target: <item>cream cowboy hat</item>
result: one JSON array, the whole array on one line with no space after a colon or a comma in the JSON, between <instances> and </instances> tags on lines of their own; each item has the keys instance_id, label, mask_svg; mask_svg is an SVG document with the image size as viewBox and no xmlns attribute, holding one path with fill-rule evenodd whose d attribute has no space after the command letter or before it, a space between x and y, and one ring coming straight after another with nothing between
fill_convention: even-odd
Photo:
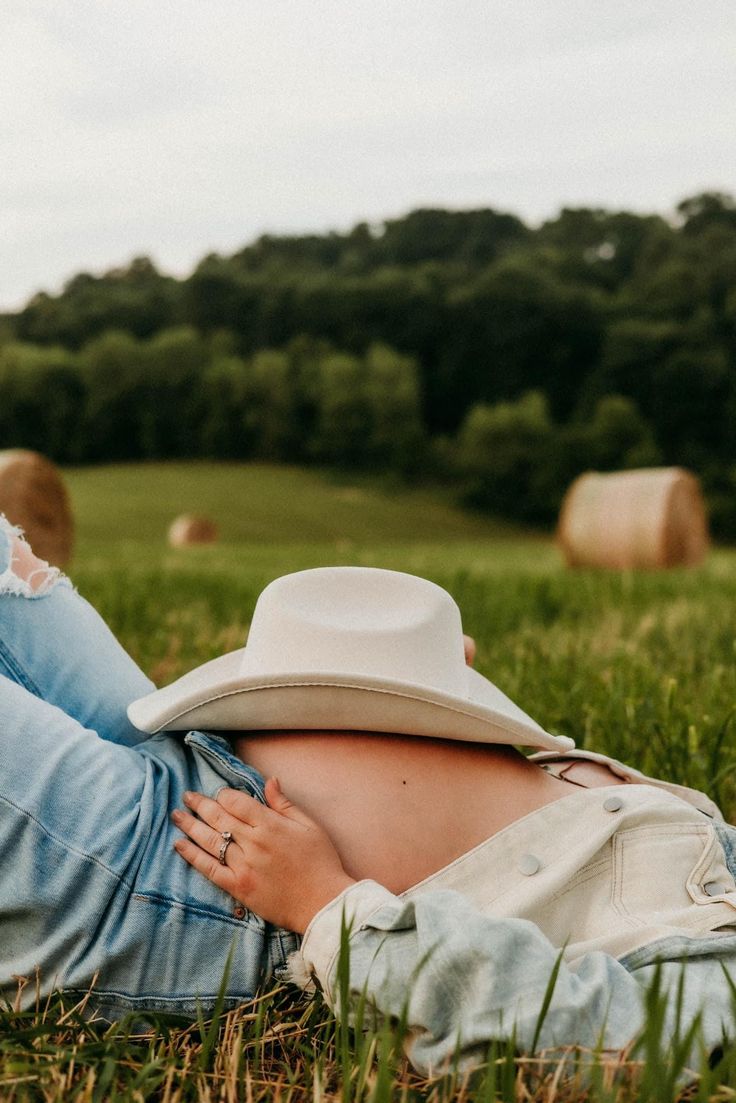
<instances>
[{"instance_id":1,"label":"cream cowboy hat","mask_svg":"<svg viewBox=\"0 0 736 1103\"><path fill-rule=\"evenodd\" d=\"M386 732L494 744L516 744L551 750L567 750L575 744L567 737L549 735L491 682L465 664L460 611L448 593L428 580L398 572L362 567L327 567L299 572L276 579L259 595L246 646L202 665L167 686L131 703L127 711L132 724L149 734L164 730L345 730Z\"/></svg>"}]
</instances>

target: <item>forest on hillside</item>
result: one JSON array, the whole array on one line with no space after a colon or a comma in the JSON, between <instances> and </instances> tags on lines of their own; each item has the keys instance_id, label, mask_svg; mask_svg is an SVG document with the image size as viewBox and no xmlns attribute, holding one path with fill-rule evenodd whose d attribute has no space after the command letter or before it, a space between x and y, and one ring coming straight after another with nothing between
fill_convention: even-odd
<instances>
[{"instance_id":1,"label":"forest on hillside","mask_svg":"<svg viewBox=\"0 0 736 1103\"><path fill-rule=\"evenodd\" d=\"M570 479L583 470L680 463L703 478L716 532L736 536L736 200L725 193L706 193L683 200L671 217L594 209L567 209L535 229L510 213L421 209L377 226L361 223L346 233L262 237L231 256L207 255L186 279L165 275L146 257L101 275L76 274L58 295L36 294L20 312L0 318L0 447L31 446L64 463L185 456L275 459L452 479L467 502L526 521L549 522Z\"/></svg>"}]
</instances>

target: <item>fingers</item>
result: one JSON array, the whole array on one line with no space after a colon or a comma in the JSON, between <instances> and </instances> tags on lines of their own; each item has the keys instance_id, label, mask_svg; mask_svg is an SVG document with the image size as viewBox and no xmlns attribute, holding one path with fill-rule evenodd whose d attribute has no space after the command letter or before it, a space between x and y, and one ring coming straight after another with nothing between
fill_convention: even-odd
<instances>
[{"instance_id":1,"label":"fingers","mask_svg":"<svg viewBox=\"0 0 736 1103\"><path fill-rule=\"evenodd\" d=\"M183 795L184 803L196 813L196 816L177 808L170 814L176 826L189 837L192 843L205 852L208 859L214 859L222 869L219 857L223 852L224 834L228 832L232 840L225 849L225 862L233 866L233 857L243 858L243 849L256 844L255 833L252 824L230 814L217 801L196 792L188 792ZM251 819L257 818L250 806L254 805L256 810L267 811L256 801L246 797L244 806ZM190 857L180 852L192 864Z\"/></svg>"},{"instance_id":2,"label":"fingers","mask_svg":"<svg viewBox=\"0 0 736 1103\"><path fill-rule=\"evenodd\" d=\"M295 807L281 789L279 780L275 777L271 777L266 781L265 790L265 796L268 806L275 811L282 815L286 814Z\"/></svg>"},{"instance_id":3,"label":"fingers","mask_svg":"<svg viewBox=\"0 0 736 1103\"><path fill-rule=\"evenodd\" d=\"M202 820L180 810L175 810L172 814L172 819L176 826L200 847L210 855L219 858L224 843L223 832L213 829ZM234 831L229 831L233 837L230 846L238 844Z\"/></svg>"},{"instance_id":4,"label":"fingers","mask_svg":"<svg viewBox=\"0 0 736 1103\"><path fill-rule=\"evenodd\" d=\"M174 848L190 865L201 873L215 885L232 894L235 887L235 876L232 870L219 862L218 858L214 857L187 838L175 840Z\"/></svg>"},{"instance_id":5,"label":"fingers","mask_svg":"<svg viewBox=\"0 0 736 1103\"><path fill-rule=\"evenodd\" d=\"M227 788L220 790L217 797L217 803L238 820L249 825L254 829L274 830L278 822L273 813L284 816L304 826L312 826L314 821L296 805L291 802L282 791L277 778L271 778L266 782L265 791L267 807L241 791Z\"/></svg>"},{"instance_id":6,"label":"fingers","mask_svg":"<svg viewBox=\"0 0 736 1103\"><path fill-rule=\"evenodd\" d=\"M258 801L244 793L230 789L222 789L215 800L195 792L184 793L183 802L211 827L218 831L229 830L233 832L242 832L243 827L253 828L262 824L267 811Z\"/></svg>"},{"instance_id":7,"label":"fingers","mask_svg":"<svg viewBox=\"0 0 736 1103\"><path fill-rule=\"evenodd\" d=\"M214 817L219 813L236 819L241 825L245 824L252 828L263 826L269 815L268 809L256 799L241 791L229 788L223 788L218 792L216 802L209 802L216 804L216 809L211 810ZM203 814L197 806L190 804L201 817ZM199 798L205 801L209 798ZM213 822L205 816L208 822Z\"/></svg>"},{"instance_id":8,"label":"fingers","mask_svg":"<svg viewBox=\"0 0 736 1103\"><path fill-rule=\"evenodd\" d=\"M277 778L271 778L266 782L265 793L267 805L262 804L252 797L238 790L226 788L219 790L216 801L197 793L189 792L184 794L184 803L206 824L216 832L230 831L240 845L250 844L263 836L259 829L271 831L277 827L280 818L286 818L307 828L315 827L314 821L284 794ZM209 849L215 840L200 832L198 839L206 846L209 837ZM194 833L187 828L187 833L194 837Z\"/></svg>"},{"instance_id":9,"label":"fingers","mask_svg":"<svg viewBox=\"0 0 736 1103\"><path fill-rule=\"evenodd\" d=\"M297 805L288 798L281 788L278 778L272 777L267 780L265 787L265 798L269 807L280 816L285 818L305 828L312 828L316 826L315 821Z\"/></svg>"}]
</instances>

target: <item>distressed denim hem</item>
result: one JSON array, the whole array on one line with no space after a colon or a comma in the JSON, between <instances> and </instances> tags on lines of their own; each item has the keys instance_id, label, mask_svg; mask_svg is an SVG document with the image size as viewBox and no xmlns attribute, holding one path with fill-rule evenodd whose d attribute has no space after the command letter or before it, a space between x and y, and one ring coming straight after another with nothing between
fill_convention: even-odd
<instances>
[{"instance_id":1,"label":"distressed denim hem","mask_svg":"<svg viewBox=\"0 0 736 1103\"><path fill-rule=\"evenodd\" d=\"M18 596L31 600L35 600L45 597L59 584L73 589L70 581L59 568L42 561L42 565L31 572L27 579L18 575L13 568L13 560L10 553L12 539L17 538L27 544L22 528L12 524L4 515L0 513L0 562L3 566L0 576L0 595ZM43 576L41 583L35 589L32 581L39 575Z\"/></svg>"}]
</instances>

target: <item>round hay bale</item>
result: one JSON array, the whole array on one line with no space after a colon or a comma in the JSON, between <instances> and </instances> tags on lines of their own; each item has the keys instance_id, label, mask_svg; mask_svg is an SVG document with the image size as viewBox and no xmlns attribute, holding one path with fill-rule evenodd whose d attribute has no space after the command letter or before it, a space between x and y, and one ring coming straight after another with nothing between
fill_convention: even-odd
<instances>
[{"instance_id":1,"label":"round hay bale","mask_svg":"<svg viewBox=\"0 0 736 1103\"><path fill-rule=\"evenodd\" d=\"M73 546L74 526L68 493L56 466L37 452L21 449L0 451L0 512L5 514L12 523L22 528L35 554L54 565L63 567L70 561Z\"/></svg>"},{"instance_id":2,"label":"round hay bale","mask_svg":"<svg viewBox=\"0 0 736 1103\"><path fill-rule=\"evenodd\" d=\"M174 520L169 528L168 537L169 544L173 547L177 547L216 542L219 536L218 526L211 519L192 515L181 515Z\"/></svg>"},{"instance_id":3,"label":"round hay bale","mask_svg":"<svg viewBox=\"0 0 736 1103\"><path fill-rule=\"evenodd\" d=\"M605 474L589 472L578 477L569 488L562 504L557 536L568 565L572 567L599 567L615 569L648 568L652 569L699 564L706 554L709 542L705 509L698 479L684 469L674 467L635 470Z\"/></svg>"}]
</instances>

